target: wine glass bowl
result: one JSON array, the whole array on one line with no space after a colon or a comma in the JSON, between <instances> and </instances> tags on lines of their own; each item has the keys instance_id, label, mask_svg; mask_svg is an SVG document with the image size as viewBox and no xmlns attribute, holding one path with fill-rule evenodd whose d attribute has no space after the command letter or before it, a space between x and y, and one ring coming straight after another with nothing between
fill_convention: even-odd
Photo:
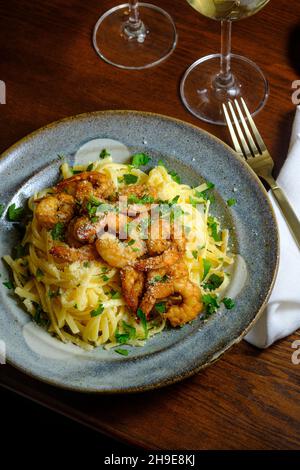
<instances>
[{"instance_id":1,"label":"wine glass bowl","mask_svg":"<svg viewBox=\"0 0 300 470\"><path fill-rule=\"evenodd\" d=\"M221 53L207 56L197 60L188 68L183 77L180 86L180 92L183 103L192 114L204 121L214 124L225 125L222 103L244 96L253 115L260 111L266 102L269 92L268 83L260 67L248 58L231 53L231 30L232 22L253 15L266 5L269 0L187 0L190 5L203 15L221 22Z\"/></svg>"},{"instance_id":2,"label":"wine glass bowl","mask_svg":"<svg viewBox=\"0 0 300 470\"><path fill-rule=\"evenodd\" d=\"M130 69L137 70L151 67L158 64L167 58L172 53L176 46L177 42L177 34L175 25L171 17L166 11L155 5L145 3L141 3L136 0L131 0L129 3L118 5L105 12L99 19L96 24L93 33L93 45L98 55L109 64L125 69Z\"/></svg>"}]
</instances>

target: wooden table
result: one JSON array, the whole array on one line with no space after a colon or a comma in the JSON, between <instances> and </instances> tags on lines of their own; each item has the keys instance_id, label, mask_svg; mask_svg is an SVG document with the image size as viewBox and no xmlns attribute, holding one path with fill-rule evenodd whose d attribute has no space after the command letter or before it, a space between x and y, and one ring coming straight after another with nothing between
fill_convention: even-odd
<instances>
[{"instance_id":1,"label":"wooden table","mask_svg":"<svg viewBox=\"0 0 300 470\"><path fill-rule=\"evenodd\" d=\"M99 15L118 2L110 0L45 0L41 2L30 0L2 0L0 7L2 25L0 31L1 62L0 67L0 79L7 83L7 104L0 107L0 151L5 149L27 133L54 120L82 112L106 109L132 109L152 111L183 119L210 131L225 141L229 141L226 128L205 125L189 114L181 103L178 90L180 79L187 66L200 57L219 50L219 24L199 15L183 0L154 0L171 13L176 22L179 35L178 47L171 57L159 66L143 71L122 71L103 62L96 55L91 44L91 31ZM211 367L179 384L143 394L126 396L87 396L56 389L25 376L8 365L0 367L0 384L112 436L140 447L155 449L294 449L300 447L300 365L292 365L292 341L300 337L295 334L262 352L242 341ZM280 168L286 155L294 107L291 101L291 85L300 66L299 29L300 1L272 0L260 14L234 25L233 40L234 51L254 59L264 70L270 81L271 94L267 104L256 120L276 161L276 173Z\"/></svg>"}]
</instances>

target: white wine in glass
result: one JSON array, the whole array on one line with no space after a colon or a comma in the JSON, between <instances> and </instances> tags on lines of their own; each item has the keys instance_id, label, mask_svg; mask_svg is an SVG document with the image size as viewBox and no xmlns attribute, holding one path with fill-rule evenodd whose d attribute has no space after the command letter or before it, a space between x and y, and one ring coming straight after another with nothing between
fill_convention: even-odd
<instances>
[{"instance_id":1,"label":"white wine in glass","mask_svg":"<svg viewBox=\"0 0 300 470\"><path fill-rule=\"evenodd\" d=\"M222 108L222 103L238 97L244 97L250 109L252 115L256 114L264 105L268 96L268 83L260 68L248 58L231 53L231 28L232 22L248 17L256 13L267 4L270 0L187 0L190 5L203 15L221 22L221 53L209 55L198 60L190 66L185 73L181 83L180 89L182 100L191 113L204 121L215 124L225 124Z\"/></svg>"},{"instance_id":2,"label":"white wine in glass","mask_svg":"<svg viewBox=\"0 0 300 470\"><path fill-rule=\"evenodd\" d=\"M128 2L114 7L102 14L95 26L93 34L93 44L98 55L104 60L110 64L120 68L137 70L151 67L158 64L169 56L175 48L177 43L177 34L174 22L170 15L164 9L152 4L139 2L138 0L129 0Z\"/></svg>"}]
</instances>

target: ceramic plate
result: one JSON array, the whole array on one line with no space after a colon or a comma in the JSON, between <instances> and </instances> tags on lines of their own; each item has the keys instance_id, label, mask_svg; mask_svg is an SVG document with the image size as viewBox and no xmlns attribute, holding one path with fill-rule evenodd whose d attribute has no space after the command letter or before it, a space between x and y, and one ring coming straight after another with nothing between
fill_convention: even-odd
<instances>
[{"instance_id":1,"label":"ceramic plate","mask_svg":"<svg viewBox=\"0 0 300 470\"><path fill-rule=\"evenodd\" d=\"M142 151L152 156L152 166L159 159L163 159L167 165L181 175L182 181L194 186L204 179L214 182L216 199L212 212L219 216L226 226L230 228L230 237L234 252L238 254L232 273L232 279L227 296L235 297L236 307L227 311L224 306L205 323L199 318L179 329L167 329L149 340L143 348L130 348L130 355L125 357L99 347L91 352L83 351L74 345L64 345L34 324L16 297L1 283L10 277L6 265L1 262L0 313L0 339L6 343L7 360L22 371L44 381L60 387L86 392L100 392L104 393L140 391L162 386L181 380L213 362L231 346L241 340L262 312L272 288L278 264L278 236L276 222L265 191L259 180L242 160L226 145L209 134L194 126L168 117L147 113L128 111L107 111L80 115L56 122L37 131L23 139L4 153L0 161L1 203L22 205L28 197L41 188L53 185L58 180L60 163L57 154L64 154L71 164L81 159L99 155L99 146L104 147L99 141L84 145L94 139L112 139L105 142L117 159L122 160L132 153ZM19 234L14 224L7 221L4 213L1 218L0 255L11 253L12 248L18 240ZM225 201L233 197L237 200L237 204L229 209Z\"/></svg>"}]
</instances>

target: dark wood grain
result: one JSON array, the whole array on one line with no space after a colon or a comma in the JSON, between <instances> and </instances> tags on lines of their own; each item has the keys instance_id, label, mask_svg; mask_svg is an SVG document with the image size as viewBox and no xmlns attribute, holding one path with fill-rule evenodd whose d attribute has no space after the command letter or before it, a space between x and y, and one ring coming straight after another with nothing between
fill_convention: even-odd
<instances>
[{"instance_id":1,"label":"dark wood grain","mask_svg":"<svg viewBox=\"0 0 300 470\"><path fill-rule=\"evenodd\" d=\"M208 130L229 143L229 139L225 128L206 125L189 114L181 104L178 91L179 81L187 66L201 56L217 51L219 47L219 24L196 14L184 0L160 0L159 4L170 12L176 21L179 35L178 47L172 56L158 67L139 72L121 71L102 62L91 47L91 31L99 15L117 2L109 0L46 0L42 2L33 0L2 0L0 4L1 25L0 32L0 79L5 81L7 86L7 104L0 107L0 152L26 134L43 125L66 116L87 111L106 109L132 109L152 111L183 119ZM291 363L291 342L300 337L295 334L265 351L259 351L244 342L236 346L214 365L182 383L160 390L129 396L87 396L55 389L28 377L8 365L0 367L0 384L110 435L135 445L147 448L216 449L300 449L300 367ZM271 94L266 107L257 117L256 121L275 159L277 173L283 163L288 145L294 107L291 101L291 82L298 78L300 64L299 43L300 5L298 1L271 0L268 6L257 15L234 25L233 44L234 51L254 59L264 70L270 82Z\"/></svg>"}]
</instances>

